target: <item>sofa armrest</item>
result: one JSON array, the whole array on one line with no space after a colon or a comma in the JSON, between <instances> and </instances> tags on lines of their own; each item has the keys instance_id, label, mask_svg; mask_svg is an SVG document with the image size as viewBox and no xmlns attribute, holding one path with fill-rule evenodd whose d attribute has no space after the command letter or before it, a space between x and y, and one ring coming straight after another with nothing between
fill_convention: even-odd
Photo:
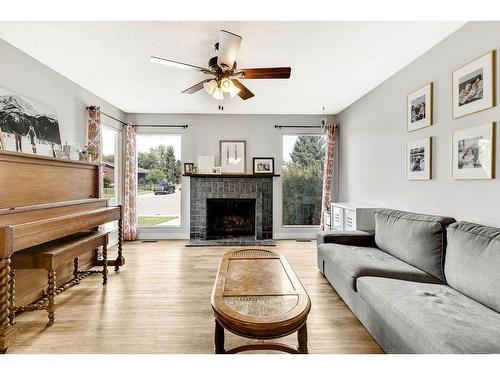
<instances>
[{"instance_id":1,"label":"sofa armrest","mask_svg":"<svg viewBox=\"0 0 500 375\"><path fill-rule=\"evenodd\" d=\"M374 232L368 231L319 231L317 237L317 244L318 246L323 243L332 243L346 245L368 247L375 247L375 237Z\"/></svg>"}]
</instances>

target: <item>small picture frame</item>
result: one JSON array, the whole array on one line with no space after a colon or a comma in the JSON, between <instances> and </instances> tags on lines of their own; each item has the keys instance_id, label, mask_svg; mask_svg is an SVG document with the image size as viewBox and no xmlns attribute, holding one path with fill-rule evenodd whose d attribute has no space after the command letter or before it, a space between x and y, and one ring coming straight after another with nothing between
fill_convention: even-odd
<instances>
[{"instance_id":1,"label":"small picture frame","mask_svg":"<svg viewBox=\"0 0 500 375\"><path fill-rule=\"evenodd\" d=\"M212 167L212 174L214 174L218 175L222 174L221 167L219 166L216 166Z\"/></svg>"},{"instance_id":2,"label":"small picture frame","mask_svg":"<svg viewBox=\"0 0 500 375\"><path fill-rule=\"evenodd\" d=\"M68 152L64 150L56 149L53 150L56 158L68 160L70 159L70 156Z\"/></svg>"},{"instance_id":3,"label":"small picture frame","mask_svg":"<svg viewBox=\"0 0 500 375\"><path fill-rule=\"evenodd\" d=\"M495 123L491 122L485 124L469 127L454 131L452 135L452 179L490 179L494 178L495 130Z\"/></svg>"},{"instance_id":4,"label":"small picture frame","mask_svg":"<svg viewBox=\"0 0 500 375\"><path fill-rule=\"evenodd\" d=\"M184 163L184 174L189 175L196 173L196 171L194 163Z\"/></svg>"},{"instance_id":5,"label":"small picture frame","mask_svg":"<svg viewBox=\"0 0 500 375\"><path fill-rule=\"evenodd\" d=\"M426 138L407 143L406 156L407 181L418 180L430 180L432 177L432 140L431 136Z\"/></svg>"},{"instance_id":6,"label":"small picture frame","mask_svg":"<svg viewBox=\"0 0 500 375\"><path fill-rule=\"evenodd\" d=\"M274 173L274 158L272 157L254 157L253 160L253 174L273 175Z\"/></svg>"},{"instance_id":7,"label":"small picture frame","mask_svg":"<svg viewBox=\"0 0 500 375\"><path fill-rule=\"evenodd\" d=\"M421 88L413 92L407 96L407 131L410 132L433 125L433 84L432 81Z\"/></svg>"},{"instance_id":8,"label":"small picture frame","mask_svg":"<svg viewBox=\"0 0 500 375\"><path fill-rule=\"evenodd\" d=\"M454 119L494 107L495 103L495 51L494 49L452 72L452 94L453 106L452 111Z\"/></svg>"}]
</instances>

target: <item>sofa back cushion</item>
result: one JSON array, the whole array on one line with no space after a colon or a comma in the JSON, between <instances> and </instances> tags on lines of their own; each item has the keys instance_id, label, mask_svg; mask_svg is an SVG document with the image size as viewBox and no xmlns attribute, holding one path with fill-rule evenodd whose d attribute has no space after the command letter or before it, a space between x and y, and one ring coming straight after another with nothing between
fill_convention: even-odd
<instances>
[{"instance_id":1,"label":"sofa back cushion","mask_svg":"<svg viewBox=\"0 0 500 375\"><path fill-rule=\"evenodd\" d=\"M388 209L379 209L375 211L375 221L376 225L375 236L375 241L378 248L398 258L443 281L445 280L443 267L444 263L444 254L446 246L446 227L455 221L453 218L447 217L428 215L407 212Z\"/></svg>"},{"instance_id":2,"label":"sofa back cushion","mask_svg":"<svg viewBox=\"0 0 500 375\"><path fill-rule=\"evenodd\" d=\"M457 222L449 227L447 235L448 245L445 263L445 273L448 284L455 289L482 304L500 313L500 229L466 222Z\"/></svg>"}]
</instances>

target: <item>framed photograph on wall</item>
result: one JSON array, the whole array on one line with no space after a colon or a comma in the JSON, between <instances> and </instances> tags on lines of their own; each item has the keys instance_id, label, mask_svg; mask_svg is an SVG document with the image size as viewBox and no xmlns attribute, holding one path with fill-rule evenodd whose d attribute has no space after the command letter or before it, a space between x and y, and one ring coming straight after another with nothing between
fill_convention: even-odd
<instances>
[{"instance_id":1,"label":"framed photograph on wall","mask_svg":"<svg viewBox=\"0 0 500 375\"><path fill-rule=\"evenodd\" d=\"M495 122L465 128L453 132L452 139L452 179L490 179L494 178L494 158Z\"/></svg>"},{"instance_id":2,"label":"framed photograph on wall","mask_svg":"<svg viewBox=\"0 0 500 375\"><path fill-rule=\"evenodd\" d=\"M487 53L473 61L454 71L452 75L453 118L457 118L487 109L495 106L495 52L494 50Z\"/></svg>"},{"instance_id":3,"label":"framed photograph on wall","mask_svg":"<svg viewBox=\"0 0 500 375\"><path fill-rule=\"evenodd\" d=\"M407 96L407 128L408 132L414 131L432 125L433 117L433 84L432 82L413 92Z\"/></svg>"},{"instance_id":4,"label":"framed photograph on wall","mask_svg":"<svg viewBox=\"0 0 500 375\"><path fill-rule=\"evenodd\" d=\"M222 173L233 174L244 174L246 170L246 141L234 141L220 140L220 157L221 169Z\"/></svg>"},{"instance_id":5,"label":"framed photograph on wall","mask_svg":"<svg viewBox=\"0 0 500 375\"><path fill-rule=\"evenodd\" d=\"M406 156L407 180L428 180L432 178L432 140L431 136L426 138L407 143Z\"/></svg>"},{"instance_id":6,"label":"framed photograph on wall","mask_svg":"<svg viewBox=\"0 0 500 375\"><path fill-rule=\"evenodd\" d=\"M6 150L46 156L54 156L54 149L62 147L59 124L55 109L37 101L19 94L0 88L0 119L2 119L1 131L2 133L2 148Z\"/></svg>"},{"instance_id":7,"label":"framed photograph on wall","mask_svg":"<svg viewBox=\"0 0 500 375\"><path fill-rule=\"evenodd\" d=\"M274 173L274 158L272 157L265 158L257 157L259 158L255 157L253 159L253 174L264 174L269 175L267 174L273 175Z\"/></svg>"}]
</instances>

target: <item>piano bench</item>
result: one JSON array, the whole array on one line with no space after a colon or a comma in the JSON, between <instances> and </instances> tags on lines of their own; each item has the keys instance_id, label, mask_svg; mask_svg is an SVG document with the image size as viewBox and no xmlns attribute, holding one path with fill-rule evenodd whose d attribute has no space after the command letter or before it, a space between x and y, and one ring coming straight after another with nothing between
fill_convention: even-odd
<instances>
[{"instance_id":1,"label":"piano bench","mask_svg":"<svg viewBox=\"0 0 500 375\"><path fill-rule=\"evenodd\" d=\"M49 321L47 325L50 326L55 322L55 311L56 307L55 300L57 286L56 285L56 269L69 261L73 261L75 266L74 274L78 283L78 257L102 246L103 250L102 273L103 281L103 285L107 284L107 256L108 232L92 231L78 233L20 251L14 253L11 258L12 266L11 289L14 289L15 269L44 269L48 271L48 286L46 292L48 303L43 309L47 309ZM14 316L10 316L11 323L13 323Z\"/></svg>"}]
</instances>

